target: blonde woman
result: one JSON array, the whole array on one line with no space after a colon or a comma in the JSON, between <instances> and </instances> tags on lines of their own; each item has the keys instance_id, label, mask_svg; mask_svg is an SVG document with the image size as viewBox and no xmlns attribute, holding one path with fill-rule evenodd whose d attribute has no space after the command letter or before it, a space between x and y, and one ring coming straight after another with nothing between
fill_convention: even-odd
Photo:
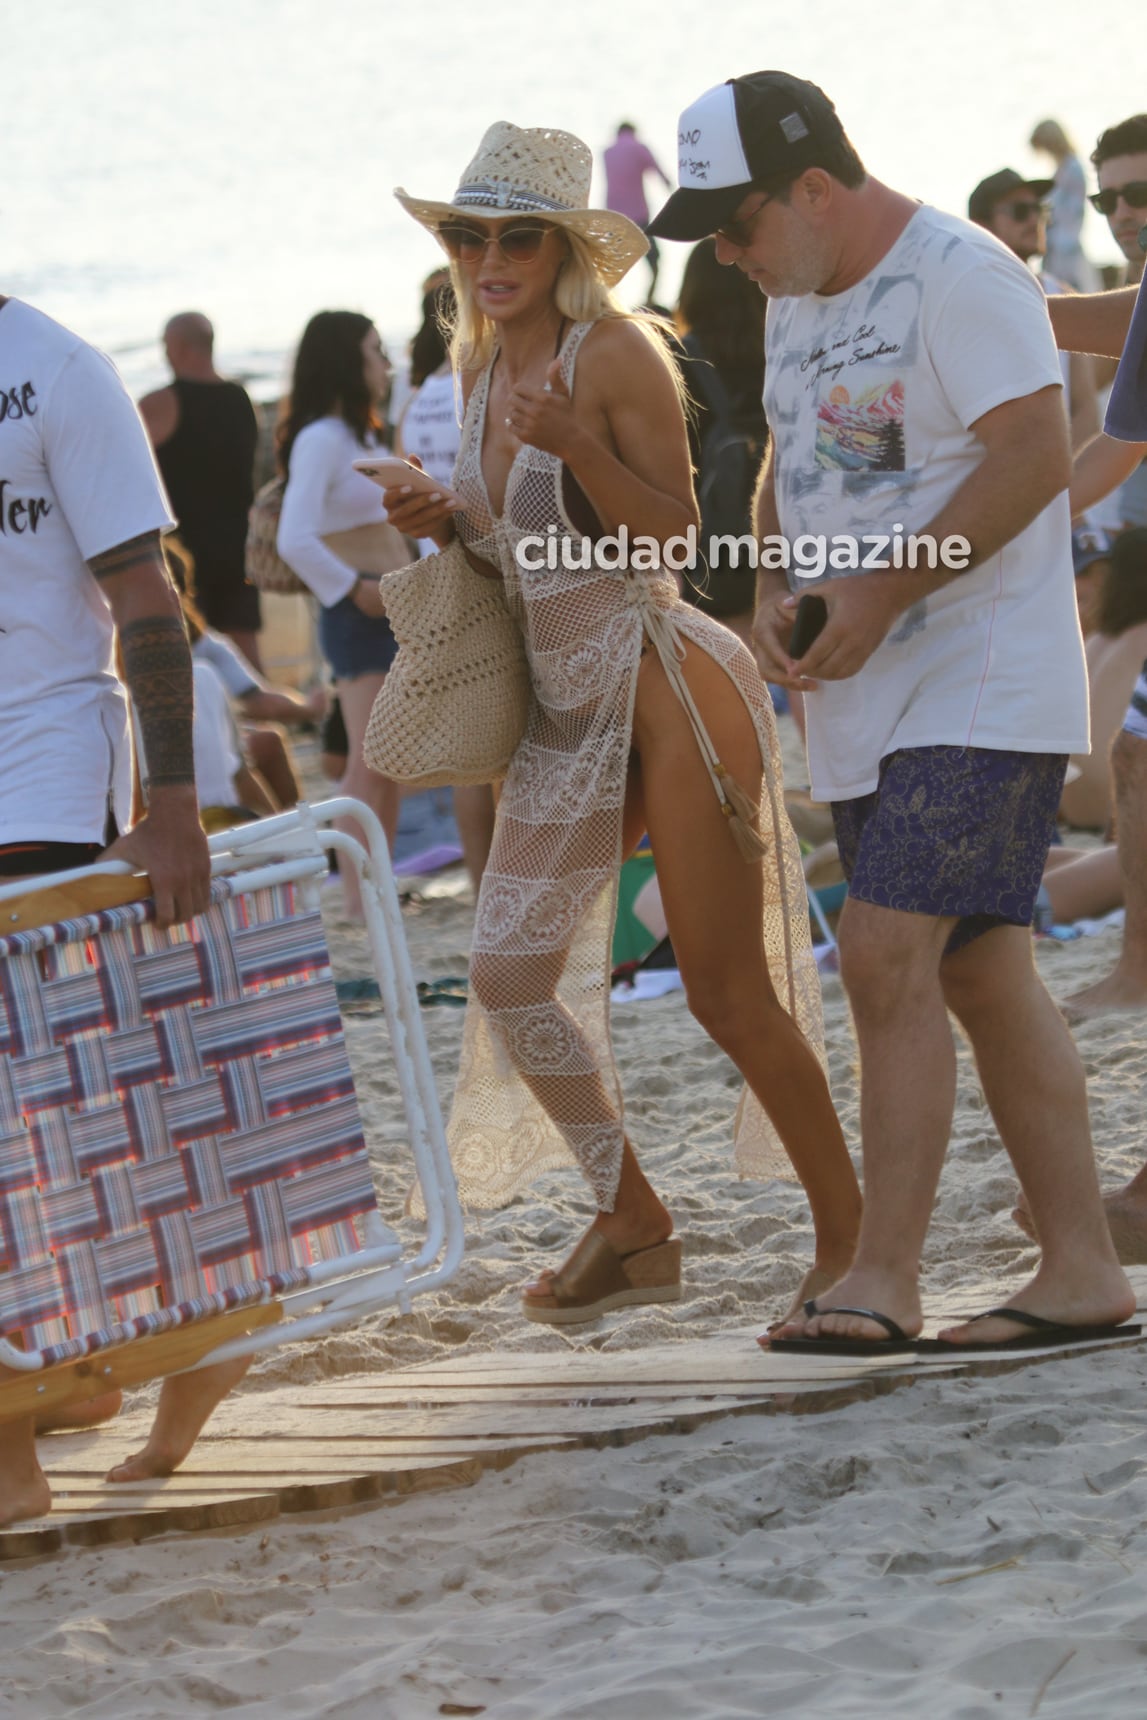
<instances>
[{"instance_id":1,"label":"blonde woman","mask_svg":"<svg viewBox=\"0 0 1147 1720\"><path fill-rule=\"evenodd\" d=\"M453 486L427 499L397 487L383 497L392 524L445 546L456 530L475 568L502 583L507 604L523 630L534 684L529 723L504 783L490 858L479 897L471 962L471 998L450 1134L463 1195L479 1207L501 1204L538 1172L576 1160L597 1202L594 1220L566 1263L524 1287L523 1312L533 1320L571 1324L626 1305L680 1296L680 1250L670 1214L644 1175L627 1134L609 1036L609 951L620 862L649 831L667 919L692 1011L743 1072L749 1091L737 1117L740 1168L774 1175L778 1136L811 1199L817 1255L799 1296L813 1296L852 1258L860 1196L819 1058L820 1002L797 847L783 810L775 726L767 694L748 652L730 632L680 601L676 582L646 553L606 569L595 561L594 541L620 531L661 544L697 525L686 433L673 367L656 331L620 310L609 291L646 249L645 236L623 216L588 208L591 152L570 133L492 126L449 203L397 197L447 250L459 309L452 350L466 408Z\"/></svg>"}]
</instances>

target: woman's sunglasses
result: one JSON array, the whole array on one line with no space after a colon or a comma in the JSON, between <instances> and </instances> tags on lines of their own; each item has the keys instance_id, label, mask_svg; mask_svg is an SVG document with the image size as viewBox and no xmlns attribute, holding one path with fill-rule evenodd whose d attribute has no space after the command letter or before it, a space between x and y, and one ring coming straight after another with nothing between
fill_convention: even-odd
<instances>
[{"instance_id":1,"label":"woman's sunglasses","mask_svg":"<svg viewBox=\"0 0 1147 1720\"><path fill-rule=\"evenodd\" d=\"M1109 187L1090 195L1089 200L1093 207L1102 215L1109 216L1114 213L1121 198L1133 209L1141 210L1147 208L1147 181L1128 182L1122 187Z\"/></svg>"},{"instance_id":2,"label":"woman's sunglasses","mask_svg":"<svg viewBox=\"0 0 1147 1720\"><path fill-rule=\"evenodd\" d=\"M540 223L521 223L498 232L468 226L462 223L449 222L438 225L438 237L452 260L469 263L481 260L491 239L506 261L517 263L531 262L537 258L551 227Z\"/></svg>"}]
</instances>

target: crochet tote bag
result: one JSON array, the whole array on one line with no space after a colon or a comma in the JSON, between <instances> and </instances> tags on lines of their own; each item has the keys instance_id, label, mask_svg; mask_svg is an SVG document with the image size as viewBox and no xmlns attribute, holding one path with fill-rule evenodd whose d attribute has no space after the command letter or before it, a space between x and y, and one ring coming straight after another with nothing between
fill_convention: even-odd
<instances>
[{"instance_id":1,"label":"crochet tote bag","mask_svg":"<svg viewBox=\"0 0 1147 1720\"><path fill-rule=\"evenodd\" d=\"M400 648L374 704L364 742L366 762L386 777L423 787L487 783L503 777L524 732L530 701L530 675L521 632L506 607L500 580L486 579L472 569L457 538L446 549L382 577L380 584L387 615Z\"/></svg>"},{"instance_id":2,"label":"crochet tote bag","mask_svg":"<svg viewBox=\"0 0 1147 1720\"><path fill-rule=\"evenodd\" d=\"M277 536L286 480L280 476L272 479L259 490L249 512L245 556L245 570L247 581L261 591L292 595L308 592L307 586L278 554Z\"/></svg>"}]
</instances>

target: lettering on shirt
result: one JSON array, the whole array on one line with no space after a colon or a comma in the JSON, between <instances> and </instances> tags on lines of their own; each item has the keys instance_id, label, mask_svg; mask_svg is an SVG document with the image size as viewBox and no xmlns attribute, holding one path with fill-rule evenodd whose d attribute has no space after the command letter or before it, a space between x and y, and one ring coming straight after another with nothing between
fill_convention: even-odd
<instances>
[{"instance_id":1,"label":"lettering on shirt","mask_svg":"<svg viewBox=\"0 0 1147 1720\"><path fill-rule=\"evenodd\" d=\"M52 510L52 503L44 496L23 497L12 494L11 480L0 477L0 536L21 535L29 531L36 533L41 522ZM38 412L35 387L31 379L9 387L0 387L0 425L17 422L36 416Z\"/></svg>"},{"instance_id":2,"label":"lettering on shirt","mask_svg":"<svg viewBox=\"0 0 1147 1720\"><path fill-rule=\"evenodd\" d=\"M889 343L879 338L875 324L861 323L854 332L831 343L830 349L820 345L814 346L801 361L799 368L802 376L813 370L805 388L814 389L825 377L834 383L843 371L864 363L896 355L901 349L900 342Z\"/></svg>"},{"instance_id":3,"label":"lettering on shirt","mask_svg":"<svg viewBox=\"0 0 1147 1720\"><path fill-rule=\"evenodd\" d=\"M28 531L35 533L43 519L52 512L52 503L44 496L21 497L12 495L10 479L0 477L0 537L10 535L22 535Z\"/></svg>"},{"instance_id":4,"label":"lettering on shirt","mask_svg":"<svg viewBox=\"0 0 1147 1720\"><path fill-rule=\"evenodd\" d=\"M35 403L36 397L34 384L28 379L22 383L8 388L0 388L0 424L9 421L14 422L36 415L38 408Z\"/></svg>"}]
</instances>

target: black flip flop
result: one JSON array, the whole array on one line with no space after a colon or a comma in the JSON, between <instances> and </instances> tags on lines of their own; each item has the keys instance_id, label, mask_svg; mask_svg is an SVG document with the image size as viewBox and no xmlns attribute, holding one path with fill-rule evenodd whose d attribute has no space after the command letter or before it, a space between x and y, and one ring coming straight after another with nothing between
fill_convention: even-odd
<instances>
[{"instance_id":1,"label":"black flip flop","mask_svg":"<svg viewBox=\"0 0 1147 1720\"><path fill-rule=\"evenodd\" d=\"M1140 1324L1067 1325L1017 1308L995 1307L978 1314L966 1323L971 1324L992 1318L1002 1318L1029 1329L1014 1338L994 1341L953 1343L938 1339L920 1340L916 1348L922 1353L933 1355L1032 1349L1139 1336L1142 1330Z\"/></svg>"},{"instance_id":2,"label":"black flip flop","mask_svg":"<svg viewBox=\"0 0 1147 1720\"><path fill-rule=\"evenodd\" d=\"M821 1309L813 1298L802 1305L806 1317L832 1313L852 1314L868 1319L879 1325L890 1335L885 1339L851 1338L827 1335L819 1338L769 1339L768 1349L785 1353L816 1353L855 1357L863 1357L892 1353L915 1352L919 1342L909 1337L895 1321L878 1311L861 1307L841 1306Z\"/></svg>"}]
</instances>

